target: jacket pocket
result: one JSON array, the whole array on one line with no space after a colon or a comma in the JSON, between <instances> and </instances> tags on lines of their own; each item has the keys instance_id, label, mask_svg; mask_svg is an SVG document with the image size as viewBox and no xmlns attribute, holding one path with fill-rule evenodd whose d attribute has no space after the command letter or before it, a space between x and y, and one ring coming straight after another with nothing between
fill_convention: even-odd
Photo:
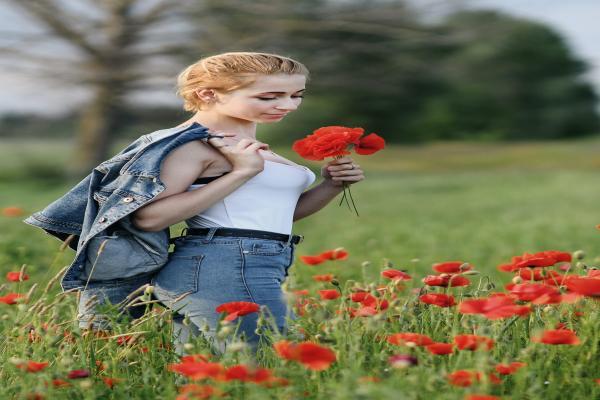
<instances>
[{"instance_id":1,"label":"jacket pocket","mask_svg":"<svg viewBox=\"0 0 600 400\"><path fill-rule=\"evenodd\" d=\"M120 231L121 233L108 236L104 235L99 235L93 238L88 242L86 250L86 258L82 275L82 279L92 281L119 279L126 278L156 270L163 266L164 263L157 262L161 259L150 253L147 247L137 238L132 234Z\"/></svg>"}]
</instances>

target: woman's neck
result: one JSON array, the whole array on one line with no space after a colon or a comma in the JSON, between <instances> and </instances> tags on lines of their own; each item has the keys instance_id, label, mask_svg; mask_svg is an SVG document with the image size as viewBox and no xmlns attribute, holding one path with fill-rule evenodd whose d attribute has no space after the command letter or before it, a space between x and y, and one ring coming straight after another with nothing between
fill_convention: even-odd
<instances>
[{"instance_id":1,"label":"woman's neck","mask_svg":"<svg viewBox=\"0 0 600 400\"><path fill-rule=\"evenodd\" d=\"M214 113L210 113L199 111L191 118L179 126L192 124L194 122L198 123L213 132L219 132L217 131L236 133L236 136L242 138L246 137L247 138L256 139L256 130L257 126L256 122L239 119L223 115L218 115Z\"/></svg>"}]
</instances>

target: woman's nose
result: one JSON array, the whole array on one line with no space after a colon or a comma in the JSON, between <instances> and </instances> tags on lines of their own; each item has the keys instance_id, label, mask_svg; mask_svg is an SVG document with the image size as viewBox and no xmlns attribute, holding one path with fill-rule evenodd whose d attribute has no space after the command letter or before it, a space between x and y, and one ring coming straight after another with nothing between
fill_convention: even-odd
<instances>
[{"instance_id":1,"label":"woman's nose","mask_svg":"<svg viewBox=\"0 0 600 400\"><path fill-rule=\"evenodd\" d=\"M294 100L289 98L284 100L278 104L277 109L285 111L291 111L296 110L297 106Z\"/></svg>"}]
</instances>

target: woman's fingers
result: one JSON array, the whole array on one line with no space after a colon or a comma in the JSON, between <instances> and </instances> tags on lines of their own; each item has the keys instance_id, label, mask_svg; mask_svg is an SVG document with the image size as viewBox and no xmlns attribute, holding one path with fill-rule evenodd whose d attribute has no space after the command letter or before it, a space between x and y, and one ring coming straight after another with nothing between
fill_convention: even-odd
<instances>
[{"instance_id":1,"label":"woman's fingers","mask_svg":"<svg viewBox=\"0 0 600 400\"><path fill-rule=\"evenodd\" d=\"M339 171L356 169L360 169L360 166L357 164L351 163L346 163L339 165L331 165L327 167L328 171Z\"/></svg>"},{"instance_id":2,"label":"woman's fingers","mask_svg":"<svg viewBox=\"0 0 600 400\"><path fill-rule=\"evenodd\" d=\"M260 149L268 149L268 144L263 143L259 142L255 142L246 147L245 150L246 151L254 152Z\"/></svg>"}]
</instances>

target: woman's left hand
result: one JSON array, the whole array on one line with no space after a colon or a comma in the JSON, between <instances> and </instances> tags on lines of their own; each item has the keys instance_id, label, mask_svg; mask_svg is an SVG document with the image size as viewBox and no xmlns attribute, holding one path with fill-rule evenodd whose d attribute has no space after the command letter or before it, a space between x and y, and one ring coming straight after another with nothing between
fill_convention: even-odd
<instances>
[{"instance_id":1,"label":"woman's left hand","mask_svg":"<svg viewBox=\"0 0 600 400\"><path fill-rule=\"evenodd\" d=\"M332 160L321 168L321 175L325 180L325 182L333 186L337 186L341 187L344 183L351 184L361 181L365 179L364 173L358 164L354 163L350 157L343 157L341 158Z\"/></svg>"}]
</instances>

